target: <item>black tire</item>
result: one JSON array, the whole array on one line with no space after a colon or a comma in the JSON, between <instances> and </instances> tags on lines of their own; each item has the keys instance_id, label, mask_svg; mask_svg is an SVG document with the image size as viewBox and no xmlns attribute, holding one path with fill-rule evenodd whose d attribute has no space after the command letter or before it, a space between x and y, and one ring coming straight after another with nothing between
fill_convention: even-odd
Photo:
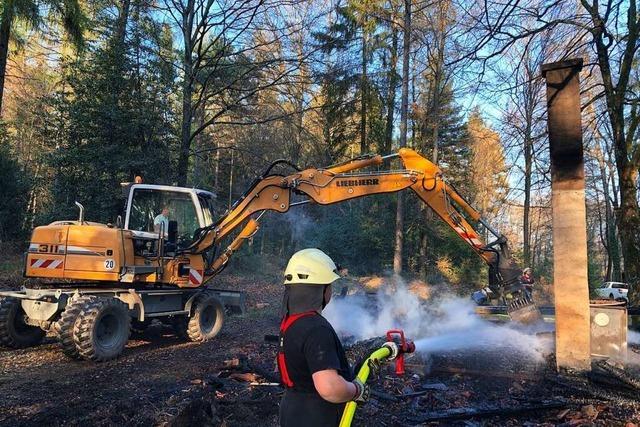
<instances>
[{"instance_id":1,"label":"black tire","mask_svg":"<svg viewBox=\"0 0 640 427\"><path fill-rule=\"evenodd\" d=\"M187 333L190 340L198 342L206 341L214 338L220 331L224 322L224 307L214 294L204 291L196 296L192 309L192 314L188 321Z\"/></svg>"},{"instance_id":2,"label":"black tire","mask_svg":"<svg viewBox=\"0 0 640 427\"><path fill-rule=\"evenodd\" d=\"M74 339L74 328L78 318L84 306L93 298L89 296L79 296L79 297L71 299L68 302L58 321L54 325L54 330L57 336L59 344L65 356L77 360L82 358L76 345Z\"/></svg>"},{"instance_id":3,"label":"black tire","mask_svg":"<svg viewBox=\"0 0 640 427\"><path fill-rule=\"evenodd\" d=\"M80 355L83 359L99 362L110 360L118 357L122 352L129 338L131 318L127 306L115 298L111 298L91 296L88 301L84 303L81 311L75 324L73 338Z\"/></svg>"},{"instance_id":4,"label":"black tire","mask_svg":"<svg viewBox=\"0 0 640 427\"><path fill-rule=\"evenodd\" d=\"M609 299L614 300L614 296L612 293L609 295Z\"/></svg>"},{"instance_id":5,"label":"black tire","mask_svg":"<svg viewBox=\"0 0 640 427\"><path fill-rule=\"evenodd\" d=\"M10 297L0 298L0 346L5 346L11 348L25 348L37 345L41 342L45 335L45 331L38 327L29 325L25 321L26 315L22 307L19 299Z\"/></svg>"}]
</instances>

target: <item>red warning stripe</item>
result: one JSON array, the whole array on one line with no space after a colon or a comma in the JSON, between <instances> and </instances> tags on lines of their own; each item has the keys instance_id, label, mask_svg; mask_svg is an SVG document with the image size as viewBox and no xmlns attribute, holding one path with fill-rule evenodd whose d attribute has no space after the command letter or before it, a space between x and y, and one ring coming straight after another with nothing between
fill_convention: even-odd
<instances>
[{"instance_id":1,"label":"red warning stripe","mask_svg":"<svg viewBox=\"0 0 640 427\"><path fill-rule=\"evenodd\" d=\"M30 261L30 266L33 268L56 269L61 269L64 265L63 260L59 259L52 259L32 258Z\"/></svg>"},{"instance_id":2,"label":"red warning stripe","mask_svg":"<svg viewBox=\"0 0 640 427\"><path fill-rule=\"evenodd\" d=\"M203 281L203 270L198 270L191 268L190 271L189 276L189 280L190 284L197 286L201 285Z\"/></svg>"},{"instance_id":3,"label":"red warning stripe","mask_svg":"<svg viewBox=\"0 0 640 427\"><path fill-rule=\"evenodd\" d=\"M468 242L470 242L473 246L478 248L483 246L483 243L480 241L478 235L471 231L466 231L463 229L459 227L455 227L456 232L460 235L460 237L467 241Z\"/></svg>"}]
</instances>

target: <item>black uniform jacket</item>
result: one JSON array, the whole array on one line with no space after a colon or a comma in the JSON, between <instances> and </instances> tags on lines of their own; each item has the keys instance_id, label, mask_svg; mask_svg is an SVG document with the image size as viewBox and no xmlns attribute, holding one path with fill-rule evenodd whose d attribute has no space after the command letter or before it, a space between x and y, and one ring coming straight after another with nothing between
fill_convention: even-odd
<instances>
[{"instance_id":1,"label":"black uniform jacket","mask_svg":"<svg viewBox=\"0 0 640 427\"><path fill-rule=\"evenodd\" d=\"M302 317L294 322L286 331L284 337L284 353L287 370L294 385L286 390L285 394L280 406L280 424L284 427L302 426L309 427L321 427L338 426L345 404L335 404L322 399L315 389L312 378L312 374L319 371L330 369L334 369L344 378L349 381L353 379L344 350L331 324L321 314Z\"/></svg>"}]
</instances>

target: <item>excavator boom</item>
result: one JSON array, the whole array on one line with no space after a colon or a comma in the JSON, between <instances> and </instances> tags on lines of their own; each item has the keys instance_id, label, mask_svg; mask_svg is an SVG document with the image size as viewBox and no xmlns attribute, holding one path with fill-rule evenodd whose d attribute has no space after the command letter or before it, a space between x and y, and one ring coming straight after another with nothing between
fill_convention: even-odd
<instances>
[{"instance_id":1,"label":"excavator boom","mask_svg":"<svg viewBox=\"0 0 640 427\"><path fill-rule=\"evenodd\" d=\"M489 266L489 287L496 294L507 298L511 317L526 322L538 319L540 314L518 280L520 270L511 256L506 238L491 228L478 211L469 204L443 177L441 170L434 164L413 150L404 148L396 154L367 156L325 168L314 168L298 171L288 176L268 175L259 177L230 210L216 223L200 230L192 244L183 253L203 254L226 237L254 214L267 211L286 212L293 206L308 203L327 205L375 194L393 193L410 189L464 240ZM210 263L205 274L212 276L222 269L233 252L237 250L244 241L257 230L257 223L252 219L228 249ZM400 170L356 172L363 168L381 165L384 161L400 157L404 168ZM486 244L470 221L482 224L496 239ZM305 201L291 202L293 194L306 196Z\"/></svg>"}]
</instances>

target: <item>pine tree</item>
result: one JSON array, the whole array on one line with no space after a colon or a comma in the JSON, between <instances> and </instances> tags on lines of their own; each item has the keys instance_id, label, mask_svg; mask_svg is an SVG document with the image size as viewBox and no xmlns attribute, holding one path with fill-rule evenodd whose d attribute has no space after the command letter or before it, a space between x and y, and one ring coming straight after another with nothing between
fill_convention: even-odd
<instances>
[{"instance_id":1,"label":"pine tree","mask_svg":"<svg viewBox=\"0 0 640 427\"><path fill-rule=\"evenodd\" d=\"M49 0L41 2L33 0L5 0L0 5L0 117L2 113L2 104L8 57L12 30L16 21L21 21L38 30L45 18L61 18L64 28L78 48L82 46L85 17L78 0ZM48 11L48 16L43 16L44 10Z\"/></svg>"},{"instance_id":2,"label":"pine tree","mask_svg":"<svg viewBox=\"0 0 640 427\"><path fill-rule=\"evenodd\" d=\"M74 200L81 201L87 209L87 218L102 221L113 220L121 212L120 183L132 180L135 175L141 174L147 182L170 183L172 166L171 147L175 142L175 118L171 112L168 81L171 73L155 57L139 56L140 46L136 45L136 37L125 36L116 28L139 28L142 20L134 18L132 23L122 22L130 12L123 9L115 20L105 23L116 27L112 37L81 60L73 64L65 78L63 87L68 87L67 91L60 94L56 102L63 117L63 124L58 130L61 137L55 141L56 147L51 158L51 165L57 172L52 189L56 207L56 215L74 215ZM143 3L134 2L134 16L145 12ZM168 50L166 35L159 34L159 39Z\"/></svg>"}]
</instances>

